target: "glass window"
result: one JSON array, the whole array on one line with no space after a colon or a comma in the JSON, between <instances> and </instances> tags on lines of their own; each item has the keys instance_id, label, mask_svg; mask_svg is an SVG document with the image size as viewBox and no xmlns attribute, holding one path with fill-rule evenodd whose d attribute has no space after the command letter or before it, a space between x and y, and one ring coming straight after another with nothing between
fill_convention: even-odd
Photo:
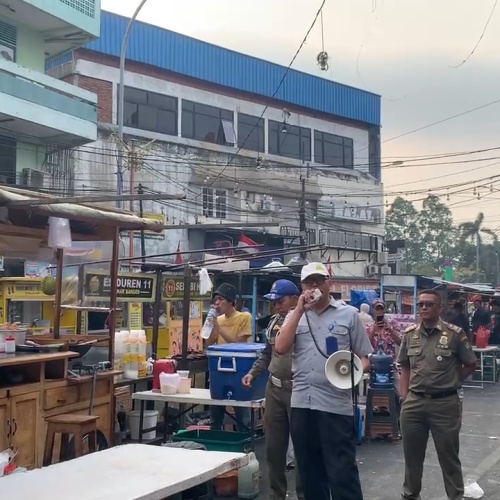
<instances>
[{"instance_id":1,"label":"glass window","mask_svg":"<svg viewBox=\"0 0 500 500\"><path fill-rule=\"evenodd\" d=\"M307 128L291 125L270 120L269 123L269 153L305 161L311 161L311 130Z\"/></svg>"},{"instance_id":2,"label":"glass window","mask_svg":"<svg viewBox=\"0 0 500 500\"><path fill-rule=\"evenodd\" d=\"M177 135L177 98L170 96L128 87L124 88L124 126L171 135Z\"/></svg>"},{"instance_id":3,"label":"glass window","mask_svg":"<svg viewBox=\"0 0 500 500\"><path fill-rule=\"evenodd\" d=\"M203 213L206 217L225 218L227 217L227 191L218 189L207 188L203 188L202 193Z\"/></svg>"},{"instance_id":4,"label":"glass window","mask_svg":"<svg viewBox=\"0 0 500 500\"><path fill-rule=\"evenodd\" d=\"M182 103L182 136L191 139L223 145L230 146L235 144L234 121L233 112L215 107L183 100Z\"/></svg>"},{"instance_id":5,"label":"glass window","mask_svg":"<svg viewBox=\"0 0 500 500\"><path fill-rule=\"evenodd\" d=\"M323 132L315 131L314 135L315 147L314 162L336 167L347 168L353 168L353 139Z\"/></svg>"},{"instance_id":6,"label":"glass window","mask_svg":"<svg viewBox=\"0 0 500 500\"><path fill-rule=\"evenodd\" d=\"M238 148L260 152L264 152L265 146L265 130L264 119L240 113L238 115Z\"/></svg>"}]
</instances>

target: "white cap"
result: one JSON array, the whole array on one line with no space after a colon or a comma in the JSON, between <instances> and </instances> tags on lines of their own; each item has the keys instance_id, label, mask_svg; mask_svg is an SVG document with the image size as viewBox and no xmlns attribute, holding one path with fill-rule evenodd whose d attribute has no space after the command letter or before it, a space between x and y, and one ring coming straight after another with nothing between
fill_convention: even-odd
<instances>
[{"instance_id":1,"label":"white cap","mask_svg":"<svg viewBox=\"0 0 500 500\"><path fill-rule=\"evenodd\" d=\"M329 278L329 273L325 265L319 262L314 262L306 265L302 267L301 274L301 281L303 281L310 276L315 275L321 275Z\"/></svg>"}]
</instances>

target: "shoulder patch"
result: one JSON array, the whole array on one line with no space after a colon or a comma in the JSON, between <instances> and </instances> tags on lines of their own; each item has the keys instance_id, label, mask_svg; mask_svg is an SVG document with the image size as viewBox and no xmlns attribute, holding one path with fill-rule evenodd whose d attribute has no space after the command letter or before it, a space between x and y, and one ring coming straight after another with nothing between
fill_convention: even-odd
<instances>
[{"instance_id":1,"label":"shoulder patch","mask_svg":"<svg viewBox=\"0 0 500 500\"><path fill-rule=\"evenodd\" d=\"M419 325L414 324L413 325L409 327L404 330L403 334L409 333L416 330L418 326Z\"/></svg>"},{"instance_id":2,"label":"shoulder patch","mask_svg":"<svg viewBox=\"0 0 500 500\"><path fill-rule=\"evenodd\" d=\"M445 322L442 323L446 326L445 327L452 331L456 333L462 333L463 331L461 328L453 324Z\"/></svg>"}]
</instances>

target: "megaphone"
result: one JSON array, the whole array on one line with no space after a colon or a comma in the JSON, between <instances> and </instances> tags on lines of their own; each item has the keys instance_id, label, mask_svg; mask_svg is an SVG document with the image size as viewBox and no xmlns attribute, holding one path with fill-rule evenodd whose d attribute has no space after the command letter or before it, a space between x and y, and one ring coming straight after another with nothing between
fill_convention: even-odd
<instances>
[{"instance_id":1,"label":"megaphone","mask_svg":"<svg viewBox=\"0 0 500 500\"><path fill-rule=\"evenodd\" d=\"M341 389L348 389L352 388L352 379L354 379L354 387L361 381L363 373L363 368L360 358L356 355L346 350L340 350L331 355L327 360L325 366L325 374L329 383L335 387ZM352 372L351 355L354 367L354 374L350 373Z\"/></svg>"}]
</instances>

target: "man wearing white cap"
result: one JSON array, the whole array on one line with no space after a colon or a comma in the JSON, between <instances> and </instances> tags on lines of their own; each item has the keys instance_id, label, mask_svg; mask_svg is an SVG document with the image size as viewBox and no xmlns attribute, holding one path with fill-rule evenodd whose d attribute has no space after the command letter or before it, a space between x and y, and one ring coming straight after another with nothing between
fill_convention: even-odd
<instances>
[{"instance_id":1,"label":"man wearing white cap","mask_svg":"<svg viewBox=\"0 0 500 500\"><path fill-rule=\"evenodd\" d=\"M356 461L356 441L351 390L341 390L331 385L326 378L325 369L326 357L336 350L351 350L361 358L364 371L369 369L368 356L373 350L367 334L354 307L341 303L330 297L330 283L328 270L322 263L310 263L302 268L301 275L302 293L294 310L289 313L276 339L275 350L279 355L293 350L293 385L291 403L291 431L296 461L302 481L306 500L359 500L363 499Z\"/></svg>"}]
</instances>

